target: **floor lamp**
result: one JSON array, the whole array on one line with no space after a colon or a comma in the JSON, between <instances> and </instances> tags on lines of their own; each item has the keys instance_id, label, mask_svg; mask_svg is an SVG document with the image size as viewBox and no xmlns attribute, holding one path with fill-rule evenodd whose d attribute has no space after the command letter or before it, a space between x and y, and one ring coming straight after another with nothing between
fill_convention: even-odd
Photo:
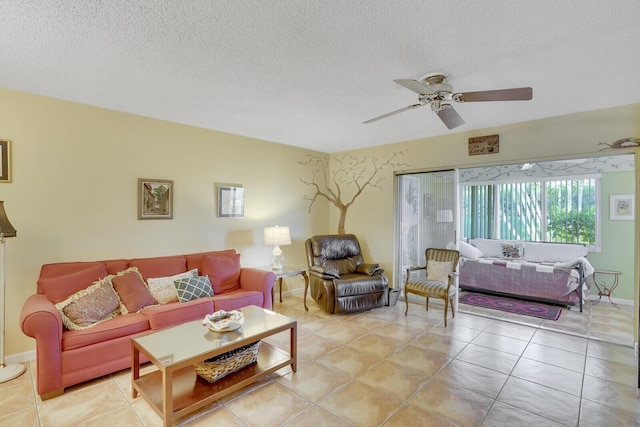
<instances>
[{"instance_id":1,"label":"floor lamp","mask_svg":"<svg viewBox=\"0 0 640 427\"><path fill-rule=\"evenodd\" d=\"M0 201L0 245L2 248L2 258L1 263L2 271L0 275L0 308L1 312L0 319L0 331L1 335L0 342L0 384L17 377L25 372L25 367L21 364L5 364L5 315L6 301L5 296L6 274L6 261L5 238L16 237L17 233L16 229L12 226L8 219L4 208L3 201Z\"/></svg>"}]
</instances>

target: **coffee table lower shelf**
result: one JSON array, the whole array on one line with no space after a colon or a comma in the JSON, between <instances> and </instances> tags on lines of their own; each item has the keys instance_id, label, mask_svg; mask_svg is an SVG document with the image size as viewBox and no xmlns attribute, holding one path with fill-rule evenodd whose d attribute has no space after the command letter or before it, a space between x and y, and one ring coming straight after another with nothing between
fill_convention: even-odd
<instances>
[{"instance_id":1,"label":"coffee table lower shelf","mask_svg":"<svg viewBox=\"0 0 640 427\"><path fill-rule=\"evenodd\" d=\"M263 341L258 356L257 362L239 370L213 383L210 383L197 375L193 366L188 366L172 372L172 390L173 404L172 419L176 420L227 395L232 393L274 372L295 362L290 354ZM164 419L163 396L163 377L162 372L158 370L144 375L133 381L133 387L150 405Z\"/></svg>"}]
</instances>

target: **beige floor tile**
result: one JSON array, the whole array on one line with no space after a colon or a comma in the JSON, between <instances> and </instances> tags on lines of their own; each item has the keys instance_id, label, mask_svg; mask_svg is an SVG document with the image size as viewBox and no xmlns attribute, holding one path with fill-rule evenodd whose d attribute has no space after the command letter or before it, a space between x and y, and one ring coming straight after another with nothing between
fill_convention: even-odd
<instances>
[{"instance_id":1,"label":"beige floor tile","mask_svg":"<svg viewBox=\"0 0 640 427\"><path fill-rule=\"evenodd\" d=\"M278 426L294 418L311 407L312 405L309 401L277 382L273 382L242 396L242 399L238 399L225 403L225 407L231 411L238 419L250 426Z\"/></svg>"},{"instance_id":2,"label":"beige floor tile","mask_svg":"<svg viewBox=\"0 0 640 427\"><path fill-rule=\"evenodd\" d=\"M582 390L583 373L581 373L558 367L530 359L524 358L520 358L511 374L512 376L561 391L569 393L575 396L580 397Z\"/></svg>"},{"instance_id":3,"label":"beige floor tile","mask_svg":"<svg viewBox=\"0 0 640 427\"><path fill-rule=\"evenodd\" d=\"M292 420L284 424L284 426L291 427L306 427L310 426L319 427L348 427L351 425L345 421L317 406L314 406L313 408L299 415Z\"/></svg>"},{"instance_id":4,"label":"beige floor tile","mask_svg":"<svg viewBox=\"0 0 640 427\"><path fill-rule=\"evenodd\" d=\"M531 327L513 323L499 322L493 322L484 329L484 333L490 333L529 342L537 330L538 329Z\"/></svg>"},{"instance_id":5,"label":"beige floor tile","mask_svg":"<svg viewBox=\"0 0 640 427\"><path fill-rule=\"evenodd\" d=\"M502 427L525 426L561 427L563 425L543 417L500 402L495 402L487 415L481 425L481 427Z\"/></svg>"},{"instance_id":6,"label":"beige floor tile","mask_svg":"<svg viewBox=\"0 0 640 427\"><path fill-rule=\"evenodd\" d=\"M436 416L441 419L448 420L462 426L477 426L484 418L494 401L493 399L470 390L455 386L436 378L432 380L419 390L409 402L410 403Z\"/></svg>"},{"instance_id":7,"label":"beige floor tile","mask_svg":"<svg viewBox=\"0 0 640 427\"><path fill-rule=\"evenodd\" d=\"M316 362L310 364L302 367L295 373L291 373L278 379L278 382L312 402L316 403L326 396L351 380L351 378L340 371Z\"/></svg>"},{"instance_id":8,"label":"beige floor tile","mask_svg":"<svg viewBox=\"0 0 640 427\"><path fill-rule=\"evenodd\" d=\"M330 395L320 402L319 406L332 413L355 426L376 426L380 425L392 415L402 404L402 400L396 398L389 394L385 393L379 388L375 388L360 382L356 380L339 389L334 393Z\"/></svg>"},{"instance_id":9,"label":"beige floor tile","mask_svg":"<svg viewBox=\"0 0 640 427\"><path fill-rule=\"evenodd\" d=\"M584 369L585 361L586 356L581 354L536 344L530 343L527 347L522 356L522 357L546 363L555 366L583 373Z\"/></svg>"},{"instance_id":10,"label":"beige floor tile","mask_svg":"<svg viewBox=\"0 0 640 427\"><path fill-rule=\"evenodd\" d=\"M144 425L135 412L129 405L127 405L110 412L96 416L78 424L78 426L106 427L121 426L127 426L134 427L138 426L143 427Z\"/></svg>"},{"instance_id":11,"label":"beige floor tile","mask_svg":"<svg viewBox=\"0 0 640 427\"><path fill-rule=\"evenodd\" d=\"M39 427L40 425L39 419L35 405L31 407L20 411L13 411L8 413L0 410L0 427L14 427L18 426L23 427Z\"/></svg>"},{"instance_id":12,"label":"beige floor tile","mask_svg":"<svg viewBox=\"0 0 640 427\"><path fill-rule=\"evenodd\" d=\"M395 323L389 323L388 325L373 331L372 332L377 335L385 337L389 337L395 340L403 343L407 343L413 340L417 336L425 332L425 331L418 326L414 326L402 325Z\"/></svg>"},{"instance_id":13,"label":"beige floor tile","mask_svg":"<svg viewBox=\"0 0 640 427\"><path fill-rule=\"evenodd\" d=\"M587 356L615 362L632 366L636 366L637 362L637 357L633 348L604 342L598 342L593 340L589 342L587 350Z\"/></svg>"},{"instance_id":14,"label":"beige floor tile","mask_svg":"<svg viewBox=\"0 0 640 427\"><path fill-rule=\"evenodd\" d=\"M349 322L345 322L341 323L336 323L328 326L314 333L318 336L320 336L340 342L343 344L347 344L365 335L369 334L369 331L356 324Z\"/></svg>"},{"instance_id":15,"label":"beige floor tile","mask_svg":"<svg viewBox=\"0 0 640 427\"><path fill-rule=\"evenodd\" d=\"M528 341L512 338L507 336L499 335L483 331L471 342L473 344L516 355L521 355L527 346Z\"/></svg>"},{"instance_id":16,"label":"beige floor tile","mask_svg":"<svg viewBox=\"0 0 640 427\"><path fill-rule=\"evenodd\" d=\"M383 358L394 352L404 345L401 341L394 340L392 337L387 337L371 333L359 338L347 344L352 348L370 353L378 357Z\"/></svg>"},{"instance_id":17,"label":"beige floor tile","mask_svg":"<svg viewBox=\"0 0 640 427\"><path fill-rule=\"evenodd\" d=\"M412 345L409 345L404 347L387 357L387 360L391 361L401 366L405 366L422 372L428 375L433 375L449 362L450 358L441 353L429 350L425 350Z\"/></svg>"},{"instance_id":18,"label":"beige floor tile","mask_svg":"<svg viewBox=\"0 0 640 427\"><path fill-rule=\"evenodd\" d=\"M494 323L494 319L479 316L475 315L471 315L467 313L459 311L454 319L451 319L451 323L457 326L464 326L473 329L481 330L485 330L490 325Z\"/></svg>"},{"instance_id":19,"label":"beige floor tile","mask_svg":"<svg viewBox=\"0 0 640 427\"><path fill-rule=\"evenodd\" d=\"M304 352L306 354L313 357L314 359L322 356L343 346L343 344L338 341L313 334L311 334L298 339L298 351Z\"/></svg>"},{"instance_id":20,"label":"beige floor tile","mask_svg":"<svg viewBox=\"0 0 640 427\"><path fill-rule=\"evenodd\" d=\"M509 375L459 360L453 360L438 373L435 378L456 387L464 388L491 398L495 399L506 382Z\"/></svg>"},{"instance_id":21,"label":"beige floor tile","mask_svg":"<svg viewBox=\"0 0 640 427\"><path fill-rule=\"evenodd\" d=\"M579 427L586 427L619 426L636 426L640 425L640 414L636 411L629 411L625 409L615 408L591 401L583 399L580 414Z\"/></svg>"},{"instance_id":22,"label":"beige floor tile","mask_svg":"<svg viewBox=\"0 0 640 427\"><path fill-rule=\"evenodd\" d=\"M589 400L614 408L632 411L637 414L640 414L640 390L636 387L629 387L601 379L585 375L582 398Z\"/></svg>"},{"instance_id":23,"label":"beige floor tile","mask_svg":"<svg viewBox=\"0 0 640 427\"><path fill-rule=\"evenodd\" d=\"M414 427L460 427L460 424L453 421L442 418L439 414L424 410L412 404L407 404L403 406L395 413L391 417L384 425L384 427L405 427L409 426Z\"/></svg>"},{"instance_id":24,"label":"beige floor tile","mask_svg":"<svg viewBox=\"0 0 640 427\"><path fill-rule=\"evenodd\" d=\"M178 425L188 427L207 427L214 426L237 427L245 427L246 424L236 417L233 413L223 406L217 405L215 408L210 410L203 414L197 414L194 416L189 416L178 420Z\"/></svg>"},{"instance_id":25,"label":"beige floor tile","mask_svg":"<svg viewBox=\"0 0 640 427\"><path fill-rule=\"evenodd\" d=\"M586 358L585 374L594 377L602 379L630 387L637 387L638 383L637 369L635 366L589 357Z\"/></svg>"},{"instance_id":26,"label":"beige floor tile","mask_svg":"<svg viewBox=\"0 0 640 427\"><path fill-rule=\"evenodd\" d=\"M411 342L412 345L425 350L435 351L436 352L441 353L449 357L454 357L463 349L468 345L468 343L449 336L441 335L434 333L425 333Z\"/></svg>"},{"instance_id":27,"label":"beige floor tile","mask_svg":"<svg viewBox=\"0 0 640 427\"><path fill-rule=\"evenodd\" d=\"M83 421L89 419L123 408L127 403L126 399L113 381L107 380L85 387L77 387L67 390L63 395L39 403L38 409L43 427L52 426L60 427L65 426L74 426L79 424Z\"/></svg>"},{"instance_id":28,"label":"beige floor tile","mask_svg":"<svg viewBox=\"0 0 640 427\"><path fill-rule=\"evenodd\" d=\"M422 385L431 377L421 371L409 368L390 361L385 361L362 374L357 379L361 382L366 384L374 388L378 388L403 400L407 399Z\"/></svg>"},{"instance_id":29,"label":"beige floor tile","mask_svg":"<svg viewBox=\"0 0 640 427\"><path fill-rule=\"evenodd\" d=\"M380 358L370 353L361 351L347 346L343 347L317 359L317 362L329 368L338 370L352 378L369 369L382 360Z\"/></svg>"},{"instance_id":30,"label":"beige floor tile","mask_svg":"<svg viewBox=\"0 0 640 427\"><path fill-rule=\"evenodd\" d=\"M3 384L11 384L0 389L0 414L10 414L16 412L21 412L35 407L36 404L34 400L33 391L33 387L29 381L20 381L13 385L13 381L8 381Z\"/></svg>"},{"instance_id":31,"label":"beige floor tile","mask_svg":"<svg viewBox=\"0 0 640 427\"><path fill-rule=\"evenodd\" d=\"M460 326L452 322L448 327L440 327L434 328L429 332L436 334L450 337L462 341L466 342L470 342L478 336L481 332L481 330L471 328L464 326Z\"/></svg>"},{"instance_id":32,"label":"beige floor tile","mask_svg":"<svg viewBox=\"0 0 640 427\"><path fill-rule=\"evenodd\" d=\"M535 414L538 414L555 422L569 426L576 425L578 421L580 402L580 398L570 394L514 377L510 377L507 381L497 400L504 403Z\"/></svg>"},{"instance_id":33,"label":"beige floor tile","mask_svg":"<svg viewBox=\"0 0 640 427\"><path fill-rule=\"evenodd\" d=\"M457 360L460 360L489 369L506 374L510 373L518 360L518 356L485 347L472 344L468 344L456 357Z\"/></svg>"},{"instance_id":34,"label":"beige floor tile","mask_svg":"<svg viewBox=\"0 0 640 427\"><path fill-rule=\"evenodd\" d=\"M545 346L580 354L586 355L587 345L588 339L583 337L570 336L566 334L547 330L537 330L531 339L531 343L539 344Z\"/></svg>"}]
</instances>

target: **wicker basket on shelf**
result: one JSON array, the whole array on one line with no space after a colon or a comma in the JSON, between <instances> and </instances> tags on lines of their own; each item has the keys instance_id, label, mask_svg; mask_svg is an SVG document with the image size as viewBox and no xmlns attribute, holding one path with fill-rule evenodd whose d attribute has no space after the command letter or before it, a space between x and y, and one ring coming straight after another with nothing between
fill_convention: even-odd
<instances>
[{"instance_id":1,"label":"wicker basket on shelf","mask_svg":"<svg viewBox=\"0 0 640 427\"><path fill-rule=\"evenodd\" d=\"M260 347L261 341L257 341L226 353L197 363L194 366L197 374L209 382L212 383L255 362L257 358Z\"/></svg>"}]
</instances>

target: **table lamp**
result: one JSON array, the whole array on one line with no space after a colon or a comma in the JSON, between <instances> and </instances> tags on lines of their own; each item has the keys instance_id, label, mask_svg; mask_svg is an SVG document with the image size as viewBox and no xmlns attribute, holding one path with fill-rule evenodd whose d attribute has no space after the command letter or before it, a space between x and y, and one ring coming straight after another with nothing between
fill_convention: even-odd
<instances>
[{"instance_id":1,"label":"table lamp","mask_svg":"<svg viewBox=\"0 0 640 427\"><path fill-rule=\"evenodd\" d=\"M5 238L16 237L17 233L16 229L12 226L8 219L4 208L3 201L0 201L0 245L2 248L2 271L0 275L0 331L1 335L0 342L0 384L17 377L25 372L25 367L21 364L5 364L5 308L6 304L5 295L6 263Z\"/></svg>"},{"instance_id":2,"label":"table lamp","mask_svg":"<svg viewBox=\"0 0 640 427\"><path fill-rule=\"evenodd\" d=\"M281 270L283 266L283 262L282 251L279 246L282 245L291 245L291 240L289 227L280 227L276 225L275 227L264 227L264 245L269 246L275 246L272 253L273 253L272 268L274 270Z\"/></svg>"}]
</instances>

